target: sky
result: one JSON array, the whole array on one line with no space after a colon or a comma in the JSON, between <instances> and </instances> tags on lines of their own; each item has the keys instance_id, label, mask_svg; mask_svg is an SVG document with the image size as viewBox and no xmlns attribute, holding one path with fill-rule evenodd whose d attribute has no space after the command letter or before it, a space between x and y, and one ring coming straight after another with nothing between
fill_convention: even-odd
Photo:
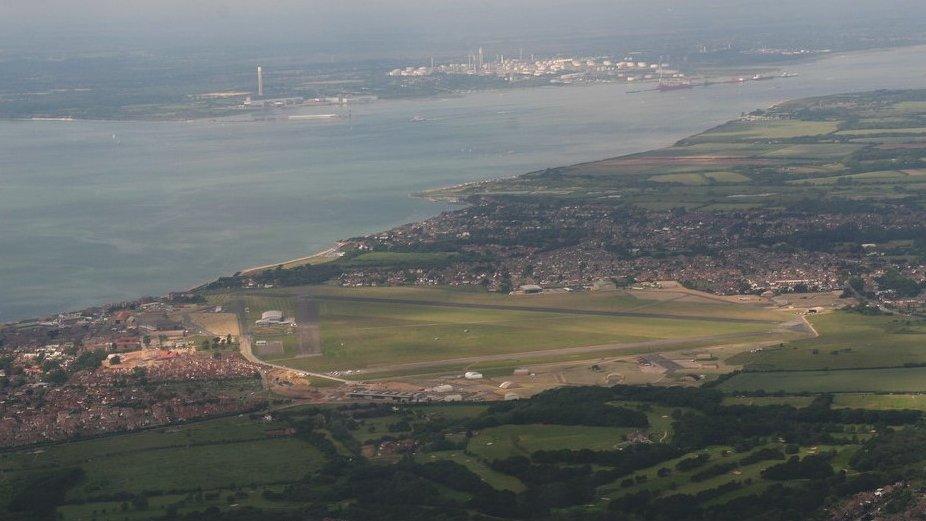
<instances>
[{"instance_id":1,"label":"sky","mask_svg":"<svg viewBox=\"0 0 926 521\"><path fill-rule=\"evenodd\" d=\"M778 25L827 25L881 19L926 18L926 1L913 0L561 0L249 0L0 0L0 50L27 47L110 50L200 46L255 46L289 44L328 46L341 44L385 50L407 48L415 45L451 48L486 40L510 41L567 37L579 34L598 36L722 30L726 28L766 28Z\"/></svg>"}]
</instances>

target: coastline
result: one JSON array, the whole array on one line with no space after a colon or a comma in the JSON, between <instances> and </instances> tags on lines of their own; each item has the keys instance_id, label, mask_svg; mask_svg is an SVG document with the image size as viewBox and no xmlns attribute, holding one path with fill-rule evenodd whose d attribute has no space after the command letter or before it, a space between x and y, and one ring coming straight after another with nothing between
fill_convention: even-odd
<instances>
[{"instance_id":1,"label":"coastline","mask_svg":"<svg viewBox=\"0 0 926 521\"><path fill-rule=\"evenodd\" d=\"M341 241L333 246L306 256L296 258L285 261L251 267L239 271L238 273L242 275L252 275L270 269L274 269L281 266L285 269L287 269L307 264L319 264L336 259L343 255L340 249L343 245ZM312 262L314 261L322 261L320 262Z\"/></svg>"},{"instance_id":2,"label":"coastline","mask_svg":"<svg viewBox=\"0 0 926 521\"><path fill-rule=\"evenodd\" d=\"M242 117L260 115L261 111L243 111L197 117L176 118L155 116L147 117L103 118L71 116L46 116L0 117L0 122L87 122L110 123L194 123L211 122L224 123L228 122L241 123L249 123L263 121L259 119L242 119ZM605 83L624 85L630 87L637 85L651 85L659 81L655 79L633 82L609 81L578 83L550 83L541 85L519 86L503 88L495 87L442 92L437 94L408 97L385 97L361 104L385 102L407 101L411 102L423 100L464 97L474 94L486 92L506 92L514 90L546 88L578 88ZM926 46L926 44L914 44L903 46L867 49L859 51L846 51L819 53L791 61L785 60L774 62L729 67L730 74L735 74L739 71L780 70L784 67L801 65L839 55L881 51L906 47ZM700 77L706 79L726 76L694 71L688 76L693 78ZM290 114L295 109L310 107L297 105L283 109ZM350 106L351 102L343 105Z\"/></svg>"},{"instance_id":3,"label":"coastline","mask_svg":"<svg viewBox=\"0 0 926 521\"><path fill-rule=\"evenodd\" d=\"M106 123L147 122L154 123L173 122L178 123L223 122L256 112L248 112L243 114L236 113L211 115L199 117L185 118L158 117L90 118L67 116L50 116L0 117L0 122L102 122ZM926 48L926 42L912 42L890 46L883 46L852 50L824 50L793 60L784 60L727 67L731 72L740 69L744 70L759 69L778 70L784 67L803 65L848 55L863 55L900 49ZM493 87L484 89L472 89L440 93L435 95L425 95L410 97L393 97L379 98L373 102L386 101L411 101L443 98L444 97L462 97L481 92L502 92L513 89ZM548 87L581 87L590 85L589 83L579 84L556 84L552 84L514 87L514 89L532 89ZM692 77L702 76L706 78L711 77L696 70L691 73ZM253 121L243 120L235 122L248 123ZM644 83L654 83L649 81Z\"/></svg>"},{"instance_id":4,"label":"coastline","mask_svg":"<svg viewBox=\"0 0 926 521\"><path fill-rule=\"evenodd\" d=\"M499 176L495 175L489 178L446 185L439 185L434 188L423 190L406 192L406 196L423 199L435 203L443 203L460 204L465 202L462 198L454 196L454 191L481 184L514 179L537 171L541 171L545 168L535 169L537 168ZM310 250L312 253L285 260L261 265L249 265L237 273L253 272L282 265L293 265L310 262L337 247L337 243L325 241L326 247L320 250ZM37 314L29 316L12 316L7 320L0 321L4 323L15 323L27 321L36 317L46 317L79 309L87 309L106 305L118 301L114 299L108 299L91 302L85 306L50 307L50 310L42 314ZM650 150L650 148L642 148L638 150L624 153L604 155L587 161L566 161L562 163L549 163L548 165L563 165L568 166L586 163L591 163L625 155ZM817 61L831 57L851 55L868 55L877 54L882 49L868 49L861 51L853 51L842 53L831 53L825 56L818 56L813 60ZM211 276L206 273L206 277L195 277L204 282L189 286L185 282L181 287L198 287L213 281L222 276L222 273L216 273ZM147 295L167 294L141 291L125 300L137 299ZM382 228L377 228L373 227L361 232L357 235L374 233ZM908 49L916 49L926 47L922 45L903 46ZM708 130L711 125L700 128L700 132ZM439 212L433 213L423 218L431 218ZM232 270L223 270L225 274L231 274ZM86 120L73 120L74 124ZM548 166L548 168L558 168L555 166ZM237 269L233 265L231 269ZM416 218L409 221L414 222Z\"/></svg>"}]
</instances>

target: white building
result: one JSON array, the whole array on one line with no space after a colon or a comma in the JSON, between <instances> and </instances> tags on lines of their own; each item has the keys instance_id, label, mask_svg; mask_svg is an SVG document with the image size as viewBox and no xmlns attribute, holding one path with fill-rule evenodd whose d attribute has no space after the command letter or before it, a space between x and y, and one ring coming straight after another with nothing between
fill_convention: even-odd
<instances>
[{"instance_id":1,"label":"white building","mask_svg":"<svg viewBox=\"0 0 926 521\"><path fill-rule=\"evenodd\" d=\"M283 323L283 312L278 310L269 310L262 313L261 318L254 323L261 325L267 325L278 324Z\"/></svg>"}]
</instances>

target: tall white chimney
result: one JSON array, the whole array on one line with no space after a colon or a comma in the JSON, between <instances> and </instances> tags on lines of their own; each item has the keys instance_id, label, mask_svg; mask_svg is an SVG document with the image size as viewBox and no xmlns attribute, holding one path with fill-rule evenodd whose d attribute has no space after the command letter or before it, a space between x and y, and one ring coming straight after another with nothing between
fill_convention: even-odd
<instances>
[{"instance_id":1,"label":"tall white chimney","mask_svg":"<svg viewBox=\"0 0 926 521\"><path fill-rule=\"evenodd\" d=\"M258 96L260 97L264 96L264 87L263 82L262 67L258 65L257 68L257 72Z\"/></svg>"}]
</instances>

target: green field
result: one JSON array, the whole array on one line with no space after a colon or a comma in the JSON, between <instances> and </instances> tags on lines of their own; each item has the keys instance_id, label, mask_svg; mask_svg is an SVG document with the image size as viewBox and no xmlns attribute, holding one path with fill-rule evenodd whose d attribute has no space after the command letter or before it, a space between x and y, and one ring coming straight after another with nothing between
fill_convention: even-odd
<instances>
[{"instance_id":1,"label":"green field","mask_svg":"<svg viewBox=\"0 0 926 521\"><path fill-rule=\"evenodd\" d=\"M885 134L926 134L926 128L922 127L918 128L883 128L861 129L843 130L838 132L837 135L866 136Z\"/></svg>"},{"instance_id":2,"label":"green field","mask_svg":"<svg viewBox=\"0 0 926 521\"><path fill-rule=\"evenodd\" d=\"M926 411L926 395L918 394L837 394L834 400L834 407L856 408L861 409L884 410L922 410Z\"/></svg>"},{"instance_id":3,"label":"green field","mask_svg":"<svg viewBox=\"0 0 926 521\"><path fill-rule=\"evenodd\" d=\"M625 443L624 436L634 429L604 427L545 425L507 425L483 430L471 439L467 447L467 451L485 460L501 459L515 455L526 455L539 450L557 450L566 448L600 450L616 450Z\"/></svg>"},{"instance_id":4,"label":"green field","mask_svg":"<svg viewBox=\"0 0 926 521\"><path fill-rule=\"evenodd\" d=\"M323 356L295 357L295 338L291 332L254 332L254 338L270 341L267 347L255 346L255 353L265 359L300 369L323 371L358 369L405 372L404 364L448 362L449 367L454 359L468 359L455 365L480 364L479 358L551 350L550 356L573 356L569 353L551 352L557 349L620 344L678 339L680 348L704 344L697 341L685 343L687 339L725 335L764 335L774 328L775 323L789 319L789 314L755 306L727 303L703 299L681 299L645 300L627 292L563 293L516 297L463 290L417 288L374 288L352 289L322 286L244 294L240 297L222 296L215 301L242 299L249 310L245 318L248 322L267 309L280 309L289 314L295 307L296 295L305 295L317 302Z\"/></svg>"},{"instance_id":5,"label":"green field","mask_svg":"<svg viewBox=\"0 0 926 521\"><path fill-rule=\"evenodd\" d=\"M569 292L546 292L541 294L524 296L512 296L487 292L479 288L457 287L371 287L349 288L330 286L313 286L301 288L277 288L264 291L260 295L283 296L302 292L321 298L325 296L418 300L468 304L483 304L518 307L563 308L578 310L663 313L681 317L687 315L758 320L783 321L793 317L792 313L773 310L760 306L742 305L725 302L720 298L708 295L704 298L678 298L685 295L670 292L661 300L647 298L645 293L629 291Z\"/></svg>"},{"instance_id":6,"label":"green field","mask_svg":"<svg viewBox=\"0 0 926 521\"><path fill-rule=\"evenodd\" d=\"M800 408L805 407L813 401L814 397L810 396L764 396L760 397L748 396L732 396L723 398L723 405L741 405L754 406L777 405L786 405Z\"/></svg>"},{"instance_id":7,"label":"green field","mask_svg":"<svg viewBox=\"0 0 926 521\"><path fill-rule=\"evenodd\" d=\"M322 463L322 457L314 447L296 439L270 439L264 431L275 427L271 424L258 423L247 418L230 418L201 423L181 428L165 428L118 436L58 445L43 449L39 453L13 452L0 454L0 470L5 481L43 469L79 466L85 470L87 478L68 495L71 500L84 500L126 492L136 494L149 491L191 490L191 484L207 489L275 483L292 475L309 471Z\"/></svg>"},{"instance_id":8,"label":"green field","mask_svg":"<svg viewBox=\"0 0 926 521\"><path fill-rule=\"evenodd\" d=\"M777 120L770 121L740 122L729 123L711 131L694 137L691 141L702 142L727 141L746 141L764 139L774 139L791 138L803 136L813 136L832 133L838 130L838 126L835 122L821 121Z\"/></svg>"},{"instance_id":9,"label":"green field","mask_svg":"<svg viewBox=\"0 0 926 521\"><path fill-rule=\"evenodd\" d=\"M416 253L400 252L369 252L350 259L349 264L361 266L370 265L381 265L385 264L394 265L405 265L405 264L417 266L421 264L438 264L446 261L452 258L455 254L451 253L433 252L420 252Z\"/></svg>"},{"instance_id":10,"label":"green field","mask_svg":"<svg viewBox=\"0 0 926 521\"><path fill-rule=\"evenodd\" d=\"M739 374L720 384L721 390L734 392L765 390L770 392L779 391L798 393L839 393L874 392L917 393L926 392L926 367L909 368L868 369L850 370L774 372L749 372Z\"/></svg>"},{"instance_id":11,"label":"green field","mask_svg":"<svg viewBox=\"0 0 926 521\"><path fill-rule=\"evenodd\" d=\"M847 369L865 367L879 367L926 363L926 322L909 320L892 316L868 316L847 312L835 312L810 318L811 322L821 336L817 338L794 341L781 348L769 349L754 353L744 353L732 358L727 362L755 369Z\"/></svg>"},{"instance_id":12,"label":"green field","mask_svg":"<svg viewBox=\"0 0 926 521\"><path fill-rule=\"evenodd\" d=\"M463 465L480 477L489 485L498 490L507 490L518 493L523 491L527 488L521 481L514 477L491 469L485 462L462 451L444 451L428 454L422 454L418 456L417 460L424 463L442 460L449 460Z\"/></svg>"}]
</instances>

